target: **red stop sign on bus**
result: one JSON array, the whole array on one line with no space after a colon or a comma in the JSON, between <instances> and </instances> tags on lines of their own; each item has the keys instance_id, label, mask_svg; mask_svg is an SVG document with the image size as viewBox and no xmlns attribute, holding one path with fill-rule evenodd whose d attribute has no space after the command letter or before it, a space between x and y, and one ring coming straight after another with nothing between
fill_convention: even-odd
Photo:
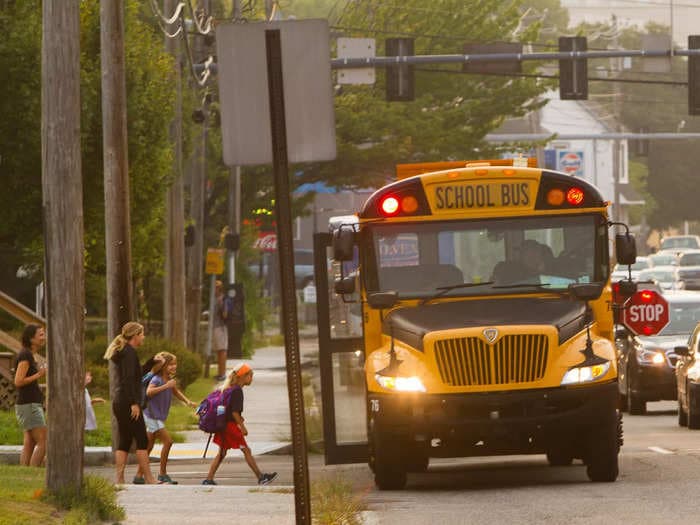
<instances>
[{"instance_id":1,"label":"red stop sign on bus","mask_svg":"<svg viewBox=\"0 0 700 525\"><path fill-rule=\"evenodd\" d=\"M626 301L623 308L623 324L635 334L645 336L654 335L660 332L669 322L669 305L663 296L654 290L639 290Z\"/></svg>"}]
</instances>

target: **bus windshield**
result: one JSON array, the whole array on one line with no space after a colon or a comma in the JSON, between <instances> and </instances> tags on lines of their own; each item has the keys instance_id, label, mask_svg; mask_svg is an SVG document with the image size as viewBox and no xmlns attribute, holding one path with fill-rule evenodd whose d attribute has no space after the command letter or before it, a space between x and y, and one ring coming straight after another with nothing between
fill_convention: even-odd
<instances>
[{"instance_id":1,"label":"bus windshield","mask_svg":"<svg viewBox=\"0 0 700 525\"><path fill-rule=\"evenodd\" d=\"M572 283L602 282L607 280L609 272L607 245L607 226L602 216L590 214L571 216L523 217L509 219L429 222L392 224L376 223L368 226L369 257L366 261L368 291L396 291L401 298L427 298L442 289L441 296L528 293L545 290L563 291ZM456 286L464 283L482 284L478 286Z\"/></svg>"}]
</instances>

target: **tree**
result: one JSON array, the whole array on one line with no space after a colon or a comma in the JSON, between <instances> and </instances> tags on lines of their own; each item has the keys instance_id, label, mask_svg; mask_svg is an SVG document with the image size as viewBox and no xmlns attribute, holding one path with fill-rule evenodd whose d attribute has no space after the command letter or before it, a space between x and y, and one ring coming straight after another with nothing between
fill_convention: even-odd
<instances>
[{"instance_id":1,"label":"tree","mask_svg":"<svg viewBox=\"0 0 700 525\"><path fill-rule=\"evenodd\" d=\"M393 173L396 162L478 158L497 154L497 147L484 142L483 137L502 123L505 118L521 116L543 104L538 98L548 85L547 81L514 76L490 76L462 74L460 65L416 67L416 98L414 102L389 103L384 100L384 74L380 71L375 86L343 86L336 98L336 127L338 150L338 160L309 170L316 178L338 186L365 187L384 183ZM416 54L461 54L464 42L535 41L539 23L523 29L520 25L519 3L505 4L497 0L481 1L439 0L428 4L414 0L388 4L380 0L347 3L332 24L347 37L377 37L377 55L384 55L383 42L387 37L414 36ZM532 73L537 66L533 63L523 63L523 72Z\"/></svg>"},{"instance_id":2,"label":"tree","mask_svg":"<svg viewBox=\"0 0 700 525\"><path fill-rule=\"evenodd\" d=\"M43 262L42 219L36 212L41 204L40 81L41 5L40 0L29 0L9 4L3 11L0 24L4 36L0 44L0 66L5 75L0 87L0 109L4 118L0 121L1 169L3 189L0 193L0 207L4 210L0 228L0 282L11 282L18 267L34 269L33 283L41 282ZM137 0L128 0L126 12L126 43L128 119L133 259L135 281L143 284L146 297L159 295L158 280L162 273L163 219L163 198L170 175L172 153L168 138L168 124L172 117L169 101L174 95L171 74L173 61L163 51L161 34L154 22L150 8ZM86 291L88 314L104 314L104 231L102 145L100 97L99 0L81 1L81 140L84 202Z\"/></svg>"},{"instance_id":3,"label":"tree","mask_svg":"<svg viewBox=\"0 0 700 525\"><path fill-rule=\"evenodd\" d=\"M614 61L598 60L589 65L589 71L597 71L600 76L616 75L620 80L632 79L649 83L623 83L615 84L608 82L591 83L592 93L605 102L600 105L600 115L613 119L618 118L626 130L633 132L700 132L700 118L687 115L687 87L680 85L666 85L654 83L659 80L681 82L687 81L687 63L685 58L677 57L671 61L671 72L667 74L644 73L642 60L633 60L630 68L619 71L613 70ZM630 144L632 160L646 165L648 176L642 176L643 168L637 167L630 183L645 197L647 202L642 211L648 222L653 227L664 228L686 220L700 220L700 215L694 199L695 149L692 141L649 141L647 157L635 154L635 143ZM602 49L615 46L625 49L641 49L643 34L669 34L668 26L651 23L642 29L635 27L619 30L614 22L606 24L582 25L575 29L580 34L594 35L589 40L589 48Z\"/></svg>"}]
</instances>

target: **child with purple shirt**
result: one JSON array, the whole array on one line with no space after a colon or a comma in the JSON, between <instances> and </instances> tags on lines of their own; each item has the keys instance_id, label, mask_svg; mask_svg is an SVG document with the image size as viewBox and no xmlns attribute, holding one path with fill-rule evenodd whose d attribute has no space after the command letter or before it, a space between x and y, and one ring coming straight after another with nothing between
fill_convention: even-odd
<instances>
[{"instance_id":1,"label":"child with purple shirt","mask_svg":"<svg viewBox=\"0 0 700 525\"><path fill-rule=\"evenodd\" d=\"M157 438L162 444L160 459L160 472L157 479L162 483L177 484L167 473L167 463L173 440L164 425L168 415L173 395L191 407L197 406L179 390L175 376L177 369L177 360L175 355L167 352L160 352L154 359L163 362L158 371L153 374L148 385L146 393L148 400L148 404L144 411L144 417L148 439L148 454L152 450ZM133 482L138 483L139 472Z\"/></svg>"}]
</instances>

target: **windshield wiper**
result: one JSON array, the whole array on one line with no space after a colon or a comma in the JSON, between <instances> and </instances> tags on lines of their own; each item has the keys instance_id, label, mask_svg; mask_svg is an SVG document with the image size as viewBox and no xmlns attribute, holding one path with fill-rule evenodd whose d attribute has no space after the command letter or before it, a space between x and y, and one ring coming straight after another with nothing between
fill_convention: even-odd
<instances>
[{"instance_id":1,"label":"windshield wiper","mask_svg":"<svg viewBox=\"0 0 700 525\"><path fill-rule=\"evenodd\" d=\"M491 288L496 289L526 288L528 287L533 288L537 290L547 291L558 294L563 295L568 295L568 290L553 290L550 288L551 284L549 283L515 283L517 284L505 285L496 285Z\"/></svg>"},{"instance_id":2,"label":"windshield wiper","mask_svg":"<svg viewBox=\"0 0 700 525\"><path fill-rule=\"evenodd\" d=\"M437 287L438 292L433 295L425 299L419 304L424 305L429 302L442 296L448 292L456 289L477 287L481 286L490 285L494 283L494 281L484 281L486 282L472 283L463 283L447 286Z\"/></svg>"}]
</instances>

